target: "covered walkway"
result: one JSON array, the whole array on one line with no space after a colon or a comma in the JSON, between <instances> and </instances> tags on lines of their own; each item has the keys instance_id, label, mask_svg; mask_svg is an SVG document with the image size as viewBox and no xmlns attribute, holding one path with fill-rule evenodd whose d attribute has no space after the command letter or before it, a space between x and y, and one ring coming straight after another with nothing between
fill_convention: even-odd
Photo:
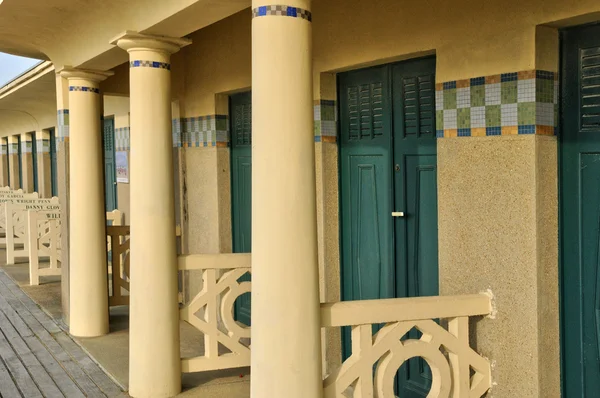
<instances>
[{"instance_id":1,"label":"covered walkway","mask_svg":"<svg viewBox=\"0 0 600 398\"><path fill-rule=\"evenodd\" d=\"M0 269L0 393L2 397L114 397L127 396L59 325L38 306L29 296L25 294L5 272Z\"/></svg>"}]
</instances>

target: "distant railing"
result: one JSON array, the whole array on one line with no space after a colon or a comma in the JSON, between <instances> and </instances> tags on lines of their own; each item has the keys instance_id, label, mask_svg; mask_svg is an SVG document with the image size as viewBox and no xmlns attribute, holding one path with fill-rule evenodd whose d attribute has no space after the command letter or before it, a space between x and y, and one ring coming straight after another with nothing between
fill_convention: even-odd
<instances>
[{"instance_id":1,"label":"distant railing","mask_svg":"<svg viewBox=\"0 0 600 398\"><path fill-rule=\"evenodd\" d=\"M352 354L344 362L341 367L324 380L324 398L368 397L395 398L394 381L398 370L408 359L422 357L431 369L432 385L427 398L445 398L482 397L491 387L491 363L471 348L469 342L469 317L487 315L492 312L491 295L485 294L459 296L443 296L339 302L321 305L321 324L325 328L351 326ZM408 332L416 328L422 334L419 339L407 338ZM372 325L385 324L377 333L373 334Z\"/></svg>"},{"instance_id":2,"label":"distant railing","mask_svg":"<svg viewBox=\"0 0 600 398\"><path fill-rule=\"evenodd\" d=\"M109 292L109 306L129 305L129 301L130 283L129 279L130 273L130 226L120 226L107 226L108 248L110 256L110 261L109 276L111 279L111 288Z\"/></svg>"},{"instance_id":3,"label":"distant railing","mask_svg":"<svg viewBox=\"0 0 600 398\"><path fill-rule=\"evenodd\" d=\"M203 333L204 337L204 355L191 358L182 358L181 364L183 373L225 369L250 366L250 348L241 339L250 339L250 328L243 325L234 320L234 305L237 298L251 290L251 281L239 282L240 277L251 271L251 263L250 254L206 254L181 256L178 259L179 271L194 270L202 270L203 287L200 292L185 306L180 311L180 319L187 322ZM219 353L219 344L231 351L227 353Z\"/></svg>"}]
</instances>

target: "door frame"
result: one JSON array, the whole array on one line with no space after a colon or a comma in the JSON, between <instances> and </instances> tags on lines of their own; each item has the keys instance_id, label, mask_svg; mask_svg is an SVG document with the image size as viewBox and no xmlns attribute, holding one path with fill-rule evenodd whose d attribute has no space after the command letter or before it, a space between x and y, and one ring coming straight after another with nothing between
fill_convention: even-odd
<instances>
[{"instance_id":1,"label":"door frame","mask_svg":"<svg viewBox=\"0 0 600 398\"><path fill-rule=\"evenodd\" d=\"M562 127L564 123L564 117L563 90L566 86L566 75L564 72L567 66L567 62L565 52L566 45L564 35L567 30L577 29L594 26L600 26L600 20L594 22L565 27L559 30L559 43L558 92L558 125L556 126L557 142L557 148L558 204L558 277L559 307L560 379L560 389L562 397L566 397L566 385L565 372L568 367L566 351L566 332L567 326L565 321L565 317L568 311L566 307L564 298L567 293L567 290L575 281L569 281L569 285L566 284L565 272L566 272L563 244L563 240L565 236L563 225L563 190L562 186L563 176L563 142L564 136Z\"/></svg>"}]
</instances>

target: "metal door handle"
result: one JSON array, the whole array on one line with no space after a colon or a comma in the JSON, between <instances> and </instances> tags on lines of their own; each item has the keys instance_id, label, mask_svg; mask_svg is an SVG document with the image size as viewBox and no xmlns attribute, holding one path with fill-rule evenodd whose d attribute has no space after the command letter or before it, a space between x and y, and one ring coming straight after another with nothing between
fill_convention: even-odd
<instances>
[{"instance_id":1,"label":"metal door handle","mask_svg":"<svg viewBox=\"0 0 600 398\"><path fill-rule=\"evenodd\" d=\"M392 217L403 217L405 216L404 212L392 212Z\"/></svg>"}]
</instances>

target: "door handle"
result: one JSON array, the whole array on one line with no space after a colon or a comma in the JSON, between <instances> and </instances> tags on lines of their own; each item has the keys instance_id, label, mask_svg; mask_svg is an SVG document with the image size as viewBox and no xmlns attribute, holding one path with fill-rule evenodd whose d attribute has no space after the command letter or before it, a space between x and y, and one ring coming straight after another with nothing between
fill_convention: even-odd
<instances>
[{"instance_id":1,"label":"door handle","mask_svg":"<svg viewBox=\"0 0 600 398\"><path fill-rule=\"evenodd\" d=\"M403 217L405 216L404 212L392 212L392 217Z\"/></svg>"}]
</instances>

